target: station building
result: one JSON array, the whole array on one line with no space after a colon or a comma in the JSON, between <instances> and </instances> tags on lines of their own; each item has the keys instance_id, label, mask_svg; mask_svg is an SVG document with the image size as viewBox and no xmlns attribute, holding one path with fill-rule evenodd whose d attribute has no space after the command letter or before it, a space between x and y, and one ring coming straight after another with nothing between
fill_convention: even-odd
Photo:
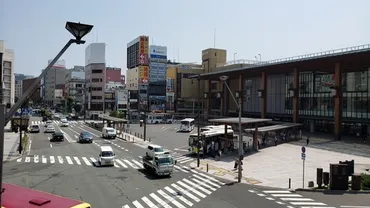
<instances>
[{"instance_id":1,"label":"station building","mask_svg":"<svg viewBox=\"0 0 370 208\"><path fill-rule=\"evenodd\" d=\"M197 78L206 83L202 99L204 116L208 118L224 116L238 116L238 109L226 87L220 80L220 76L228 76L227 83L233 94L240 94L242 101L242 111L243 117L270 118L277 120L303 124L304 129L313 132L327 132L335 135L335 139L340 139L341 135L351 135L360 136L365 131L370 132L370 99L370 44L353 47L275 60L244 65L238 64L228 66L224 69L201 73Z\"/></svg>"}]
</instances>

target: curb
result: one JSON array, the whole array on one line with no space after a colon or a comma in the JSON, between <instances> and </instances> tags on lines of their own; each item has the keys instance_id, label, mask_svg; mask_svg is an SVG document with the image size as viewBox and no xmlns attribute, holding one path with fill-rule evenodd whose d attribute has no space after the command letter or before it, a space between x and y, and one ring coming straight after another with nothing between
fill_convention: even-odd
<instances>
[{"instance_id":1,"label":"curb","mask_svg":"<svg viewBox=\"0 0 370 208\"><path fill-rule=\"evenodd\" d=\"M329 193L333 193L337 194L344 193L356 193L360 194L362 193L366 194L370 194L370 190L362 190L358 191L352 190L336 190L320 189L307 189L299 188L294 190L294 191L307 192L312 192Z\"/></svg>"}]
</instances>

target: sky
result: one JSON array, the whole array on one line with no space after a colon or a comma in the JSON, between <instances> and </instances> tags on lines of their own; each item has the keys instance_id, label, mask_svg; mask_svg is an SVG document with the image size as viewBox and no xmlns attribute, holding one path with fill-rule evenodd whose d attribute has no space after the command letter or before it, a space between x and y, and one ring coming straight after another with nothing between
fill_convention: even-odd
<instances>
[{"instance_id":1,"label":"sky","mask_svg":"<svg viewBox=\"0 0 370 208\"><path fill-rule=\"evenodd\" d=\"M167 46L168 59L184 62L192 62L201 63L201 51L207 48L219 48L227 50L227 59L231 62L234 58L253 60L260 54L263 61L367 44L370 44L370 0L355 0L351 1L341 0L279 0L172 0L106 0L102 1L82 0L0 0L0 40L5 40L5 47L15 51L15 73L22 73L37 76L47 65L47 61L55 56L72 36L64 27L67 20L95 25L90 34L85 37L86 45L72 45L62 57L66 62L68 68L78 65L84 65L85 49L88 44L95 42L106 42L106 66L119 67L126 71L126 51L127 43L141 35L148 35L150 39L150 44Z\"/></svg>"}]
</instances>

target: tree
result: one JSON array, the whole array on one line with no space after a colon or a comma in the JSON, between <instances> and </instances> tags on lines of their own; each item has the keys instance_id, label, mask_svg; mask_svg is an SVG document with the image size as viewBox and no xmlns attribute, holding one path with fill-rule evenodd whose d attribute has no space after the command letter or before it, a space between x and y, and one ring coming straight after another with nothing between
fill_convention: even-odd
<instances>
[{"instance_id":1,"label":"tree","mask_svg":"<svg viewBox=\"0 0 370 208\"><path fill-rule=\"evenodd\" d=\"M118 112L116 111L111 111L109 115L109 116L113 117L117 117L118 116Z\"/></svg>"},{"instance_id":2,"label":"tree","mask_svg":"<svg viewBox=\"0 0 370 208\"><path fill-rule=\"evenodd\" d=\"M122 119L125 118L125 114L121 112L119 112L117 116L117 117Z\"/></svg>"}]
</instances>

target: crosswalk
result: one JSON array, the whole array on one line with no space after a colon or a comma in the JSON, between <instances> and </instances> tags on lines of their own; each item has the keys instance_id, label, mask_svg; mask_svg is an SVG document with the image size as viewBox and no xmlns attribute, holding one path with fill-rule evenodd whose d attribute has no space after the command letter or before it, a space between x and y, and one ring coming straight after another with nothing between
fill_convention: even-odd
<instances>
[{"instance_id":1,"label":"crosswalk","mask_svg":"<svg viewBox=\"0 0 370 208\"><path fill-rule=\"evenodd\" d=\"M18 163L23 163L46 164L69 165L88 166L98 166L97 161L98 163L98 158L85 156L87 157L77 156L52 156L38 155L35 155L31 156L27 156L19 158L15 161ZM143 169L143 167L142 163L137 160L133 159L125 158L116 158L115 160L114 167L118 168L131 169ZM175 172L184 172L189 173L190 169L182 166L175 165L174 168Z\"/></svg>"},{"instance_id":2,"label":"crosswalk","mask_svg":"<svg viewBox=\"0 0 370 208\"><path fill-rule=\"evenodd\" d=\"M32 125L45 125L46 123L47 122L39 121L32 121L32 123L31 121ZM85 122L83 121L69 121L70 124L82 124ZM55 124L61 124L61 121L53 120L52 122Z\"/></svg>"},{"instance_id":3,"label":"crosswalk","mask_svg":"<svg viewBox=\"0 0 370 208\"><path fill-rule=\"evenodd\" d=\"M288 190L264 190L266 191L249 190L249 192L257 194L258 196L265 197L267 200L274 201L278 204L287 206L289 208L299 207L302 208L335 208L324 203L315 201L314 199L308 198L305 197L299 194L292 192Z\"/></svg>"},{"instance_id":4,"label":"crosswalk","mask_svg":"<svg viewBox=\"0 0 370 208\"><path fill-rule=\"evenodd\" d=\"M194 173L191 177L179 180L169 185L150 194L121 207L124 208L160 208L158 207L170 208L173 206L179 208L183 208L192 207L195 203L199 203L203 199L226 184L222 182L215 178L199 172L192 170L190 171Z\"/></svg>"}]
</instances>

